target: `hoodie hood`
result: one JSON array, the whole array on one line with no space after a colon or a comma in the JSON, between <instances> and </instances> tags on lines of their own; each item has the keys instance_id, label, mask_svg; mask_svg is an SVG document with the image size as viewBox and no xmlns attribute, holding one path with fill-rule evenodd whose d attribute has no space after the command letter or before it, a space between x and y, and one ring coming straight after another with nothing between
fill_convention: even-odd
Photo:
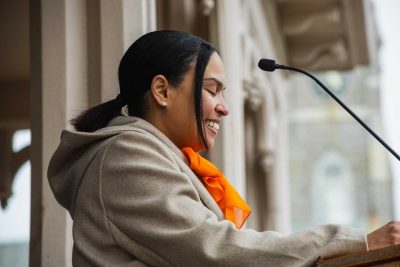
<instances>
[{"instance_id":1,"label":"hoodie hood","mask_svg":"<svg viewBox=\"0 0 400 267\"><path fill-rule=\"evenodd\" d=\"M72 218L74 213L76 199L79 188L86 171L92 161L101 149L107 145L109 140L121 133L127 131L137 130L150 132L157 136L164 135L148 122L140 118L125 116L120 116L110 121L108 126L92 133L64 130L62 131L60 143L50 160L47 174L50 186L54 194L57 201L70 212ZM171 141L170 145L174 146Z\"/></svg>"}]
</instances>

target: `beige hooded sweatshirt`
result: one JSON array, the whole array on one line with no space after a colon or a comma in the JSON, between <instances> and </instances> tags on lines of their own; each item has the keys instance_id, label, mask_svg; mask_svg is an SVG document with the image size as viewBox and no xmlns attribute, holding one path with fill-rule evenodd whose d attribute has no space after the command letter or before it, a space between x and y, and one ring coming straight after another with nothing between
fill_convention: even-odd
<instances>
[{"instance_id":1,"label":"beige hooded sweatshirt","mask_svg":"<svg viewBox=\"0 0 400 267\"><path fill-rule=\"evenodd\" d=\"M248 229L237 230L233 223L224 219L222 212L200 181L189 168L181 151L164 135L148 122L135 117L121 116L112 120L107 127L92 133L63 131L60 144L50 162L48 173L49 183L58 202L68 210L73 220L73 234L74 244L72 261L74 266L248 266L312 266L320 256L329 256L365 250L365 239L363 234L353 229L336 225L325 225L286 236L272 231L259 232Z\"/></svg>"}]
</instances>

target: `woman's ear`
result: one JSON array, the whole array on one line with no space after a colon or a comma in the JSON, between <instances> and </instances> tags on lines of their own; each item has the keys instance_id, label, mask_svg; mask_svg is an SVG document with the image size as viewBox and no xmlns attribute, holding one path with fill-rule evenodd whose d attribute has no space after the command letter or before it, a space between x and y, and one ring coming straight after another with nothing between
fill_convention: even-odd
<instances>
[{"instance_id":1,"label":"woman's ear","mask_svg":"<svg viewBox=\"0 0 400 267\"><path fill-rule=\"evenodd\" d=\"M168 81L164 75L157 75L152 79L151 88L151 93L153 98L157 104L163 107L166 107L168 102L168 95L169 85Z\"/></svg>"}]
</instances>

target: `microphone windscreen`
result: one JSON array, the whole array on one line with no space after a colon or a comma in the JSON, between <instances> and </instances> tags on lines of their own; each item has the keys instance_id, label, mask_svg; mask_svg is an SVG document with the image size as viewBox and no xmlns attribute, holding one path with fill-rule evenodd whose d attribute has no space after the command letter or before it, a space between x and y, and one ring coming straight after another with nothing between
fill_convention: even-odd
<instances>
[{"instance_id":1,"label":"microphone windscreen","mask_svg":"<svg viewBox=\"0 0 400 267\"><path fill-rule=\"evenodd\" d=\"M275 60L267 59L261 59L258 64L258 67L263 70L266 71L272 72L272 71L276 70L276 64Z\"/></svg>"}]
</instances>

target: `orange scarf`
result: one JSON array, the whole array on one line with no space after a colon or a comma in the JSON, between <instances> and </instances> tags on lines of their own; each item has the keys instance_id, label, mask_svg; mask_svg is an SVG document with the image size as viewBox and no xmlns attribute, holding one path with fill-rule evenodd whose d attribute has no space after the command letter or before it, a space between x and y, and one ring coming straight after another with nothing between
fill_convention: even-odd
<instances>
[{"instance_id":1,"label":"orange scarf","mask_svg":"<svg viewBox=\"0 0 400 267\"><path fill-rule=\"evenodd\" d=\"M239 230L241 228L251 212L250 208L220 171L209 161L202 157L191 148L190 147L186 147L181 150L186 156L190 162L190 167L195 174L203 180L206 188L223 212L226 219L234 223Z\"/></svg>"}]
</instances>

